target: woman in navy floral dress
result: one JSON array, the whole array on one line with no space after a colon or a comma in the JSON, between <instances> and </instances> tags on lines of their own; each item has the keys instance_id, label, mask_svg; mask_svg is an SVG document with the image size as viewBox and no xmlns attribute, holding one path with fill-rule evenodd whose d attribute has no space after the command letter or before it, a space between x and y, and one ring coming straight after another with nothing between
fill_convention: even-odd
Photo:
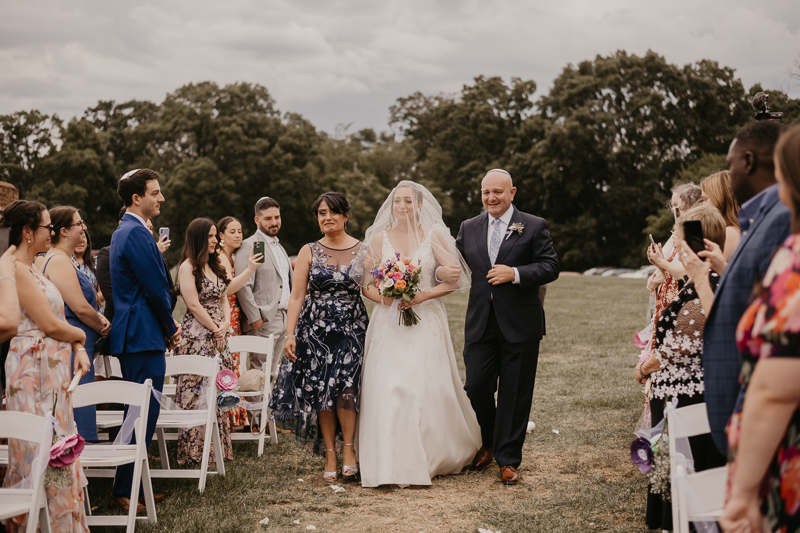
<instances>
[{"instance_id":1,"label":"woman in navy floral dress","mask_svg":"<svg viewBox=\"0 0 800 533\"><path fill-rule=\"evenodd\" d=\"M359 406L360 387L363 353L368 317L361 295L360 284L350 277L359 262L356 258L365 245L345 232L351 207L343 194L327 192L317 200L311 210L316 214L324 238L303 247L297 258L287 319L286 358L282 365L270 403L273 418L296 424L297 440L305 443L316 454L326 453L324 477L329 483L337 479L336 430L340 426L343 443L343 477L354 477L357 472L357 463L353 447L356 416Z\"/></svg>"}]
</instances>

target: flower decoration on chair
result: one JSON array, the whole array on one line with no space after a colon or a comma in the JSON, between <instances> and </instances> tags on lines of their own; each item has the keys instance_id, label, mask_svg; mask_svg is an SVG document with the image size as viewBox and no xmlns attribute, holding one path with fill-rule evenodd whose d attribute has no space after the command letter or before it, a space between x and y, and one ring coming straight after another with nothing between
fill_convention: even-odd
<instances>
[{"instance_id":1,"label":"flower decoration on chair","mask_svg":"<svg viewBox=\"0 0 800 533\"><path fill-rule=\"evenodd\" d=\"M648 473L653 468L654 456L650 441L642 437L639 437L632 442L630 450L631 459L642 473Z\"/></svg>"},{"instance_id":2,"label":"flower decoration on chair","mask_svg":"<svg viewBox=\"0 0 800 533\"><path fill-rule=\"evenodd\" d=\"M216 378L216 385L219 390L224 391L233 391L238 384L238 378L234 372L228 369L224 369L219 371Z\"/></svg>"},{"instance_id":3,"label":"flower decoration on chair","mask_svg":"<svg viewBox=\"0 0 800 533\"><path fill-rule=\"evenodd\" d=\"M50 451L49 466L57 468L62 468L67 467L76 461L85 447L85 440L78 434L72 434L55 441L51 447Z\"/></svg>"},{"instance_id":4,"label":"flower decoration on chair","mask_svg":"<svg viewBox=\"0 0 800 533\"><path fill-rule=\"evenodd\" d=\"M218 407L223 408L228 408L235 407L242 400L237 393L233 391L223 391L218 395L217 402Z\"/></svg>"}]
</instances>

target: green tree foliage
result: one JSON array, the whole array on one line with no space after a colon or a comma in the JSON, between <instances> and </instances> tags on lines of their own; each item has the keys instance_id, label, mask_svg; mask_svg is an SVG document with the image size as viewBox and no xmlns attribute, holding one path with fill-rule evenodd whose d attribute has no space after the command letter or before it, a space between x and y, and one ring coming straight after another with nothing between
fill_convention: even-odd
<instances>
[{"instance_id":1,"label":"green tree foliage","mask_svg":"<svg viewBox=\"0 0 800 533\"><path fill-rule=\"evenodd\" d=\"M735 131L755 118L749 102L761 85L746 90L731 69L706 60L680 67L651 52L639 57L622 51L565 67L548 92L535 98L537 87L533 80L478 76L457 95L414 94L399 99L390 109L390 123L401 131L402 139L368 129L327 135L297 113L279 111L266 87L242 82L223 86L210 82L188 84L167 95L162 103L134 100L126 102L101 101L64 126L58 117L32 111L0 116L0 179L16 184L23 197L40 199L48 205L71 204L82 209L97 248L109 242L121 203L116 193L117 179L135 167L158 170L166 202L155 225L172 228L171 260L178 256L187 224L196 217L237 216L248 234L254 231L253 206L261 196L271 196L281 202L283 222L281 238L290 254L319 236L317 223L309 208L318 195L330 189L345 192L354 207L349 232L360 238L391 188L402 178L425 184L442 203L446 223L454 234L462 221L481 213L480 180L488 168L508 168L518 188L515 204L521 209L547 218L563 269L577 270L600 265L643 265L648 232L665 241L674 222L665 207L671 189L677 182L696 181L724 166L724 156ZM800 123L800 102L779 91L769 91L772 110L785 112L785 124Z\"/></svg>"}]
</instances>

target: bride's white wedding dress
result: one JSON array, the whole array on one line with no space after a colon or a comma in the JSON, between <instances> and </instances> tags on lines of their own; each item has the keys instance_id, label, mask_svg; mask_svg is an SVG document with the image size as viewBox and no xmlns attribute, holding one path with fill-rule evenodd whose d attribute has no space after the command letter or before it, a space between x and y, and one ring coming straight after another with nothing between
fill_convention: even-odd
<instances>
[{"instance_id":1,"label":"bride's white wedding dress","mask_svg":"<svg viewBox=\"0 0 800 533\"><path fill-rule=\"evenodd\" d=\"M432 477L460 472L473 458L481 444L480 430L476 417L464 390L454 354L445 307L440 297L412 307L421 321L411 328L396 324L397 318L393 317L387 322L390 306L375 305L367 332L357 437L359 458L364 488L388 484L430 485ZM420 265L420 291L431 290L436 265L429 234L413 257ZM385 231L382 249L383 261L396 254Z\"/></svg>"}]
</instances>

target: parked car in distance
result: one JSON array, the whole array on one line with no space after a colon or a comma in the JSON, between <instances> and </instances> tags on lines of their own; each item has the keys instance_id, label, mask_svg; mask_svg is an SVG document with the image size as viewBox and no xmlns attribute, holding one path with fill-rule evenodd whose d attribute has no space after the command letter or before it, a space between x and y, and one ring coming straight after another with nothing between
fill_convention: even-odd
<instances>
[{"instance_id":1,"label":"parked car in distance","mask_svg":"<svg viewBox=\"0 0 800 533\"><path fill-rule=\"evenodd\" d=\"M623 278L638 279L648 279L657 268L655 265L647 265L633 272L620 275L619 277Z\"/></svg>"},{"instance_id":2,"label":"parked car in distance","mask_svg":"<svg viewBox=\"0 0 800 533\"><path fill-rule=\"evenodd\" d=\"M604 277L617 277L625 274L634 272L634 269L624 268L613 268L602 273L601 276Z\"/></svg>"},{"instance_id":3,"label":"parked car in distance","mask_svg":"<svg viewBox=\"0 0 800 533\"><path fill-rule=\"evenodd\" d=\"M583 272L583 275L592 276L596 276L600 275L604 272L612 269L615 267L595 267Z\"/></svg>"}]
</instances>

